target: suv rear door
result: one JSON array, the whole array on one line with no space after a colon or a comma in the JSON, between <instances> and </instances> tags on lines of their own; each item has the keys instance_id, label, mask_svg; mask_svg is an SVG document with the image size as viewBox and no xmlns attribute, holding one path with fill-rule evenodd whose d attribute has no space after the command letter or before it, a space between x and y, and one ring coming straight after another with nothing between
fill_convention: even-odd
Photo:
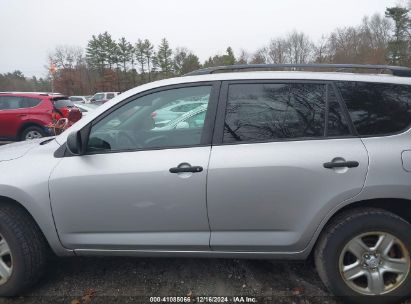
<instances>
[{"instance_id":1,"label":"suv rear door","mask_svg":"<svg viewBox=\"0 0 411 304\"><path fill-rule=\"evenodd\" d=\"M17 139L20 130L26 120L30 118L31 108L39 104L41 101L40 99L27 97L17 96L7 96L2 95L0 98L0 138L5 139Z\"/></svg>"},{"instance_id":2,"label":"suv rear door","mask_svg":"<svg viewBox=\"0 0 411 304\"><path fill-rule=\"evenodd\" d=\"M320 222L333 207L359 193L363 186L367 172L368 156L362 141L353 135L353 129L348 120L346 111L336 94L332 83L300 81L293 82L253 81L237 81L223 83L221 94L210 162L207 186L207 200L211 234L210 244L213 250L291 252L301 251L307 246ZM338 168L340 162L349 162Z\"/></svg>"}]
</instances>

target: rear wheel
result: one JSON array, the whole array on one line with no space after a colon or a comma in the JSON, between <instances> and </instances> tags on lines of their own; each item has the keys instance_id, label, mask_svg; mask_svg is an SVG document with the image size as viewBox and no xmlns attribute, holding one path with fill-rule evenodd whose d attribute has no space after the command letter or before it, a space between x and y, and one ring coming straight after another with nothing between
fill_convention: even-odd
<instances>
[{"instance_id":1,"label":"rear wheel","mask_svg":"<svg viewBox=\"0 0 411 304\"><path fill-rule=\"evenodd\" d=\"M411 295L411 261L410 257L411 247L411 225L398 216L383 210L373 209L356 209L342 214L335 219L324 232L320 239L315 252L315 260L317 269L321 278L330 291L336 295L344 298L344 302L363 303L396 303Z\"/></svg>"},{"instance_id":2,"label":"rear wheel","mask_svg":"<svg viewBox=\"0 0 411 304\"><path fill-rule=\"evenodd\" d=\"M42 128L37 126L30 126L23 130L23 131L21 134L21 139L24 140L29 140L39 138L46 136L46 134Z\"/></svg>"},{"instance_id":3,"label":"rear wheel","mask_svg":"<svg viewBox=\"0 0 411 304\"><path fill-rule=\"evenodd\" d=\"M37 281L41 277L45 265L48 247L42 234L37 226L29 215L25 211L18 207L8 206L0 206L0 296L15 296L20 294Z\"/></svg>"}]
</instances>

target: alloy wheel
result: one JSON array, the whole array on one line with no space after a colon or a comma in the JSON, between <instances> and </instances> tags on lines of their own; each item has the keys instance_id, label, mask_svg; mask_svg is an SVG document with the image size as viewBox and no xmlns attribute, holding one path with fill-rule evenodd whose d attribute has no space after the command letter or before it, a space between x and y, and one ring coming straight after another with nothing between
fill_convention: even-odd
<instances>
[{"instance_id":1,"label":"alloy wheel","mask_svg":"<svg viewBox=\"0 0 411 304\"><path fill-rule=\"evenodd\" d=\"M0 285L4 284L8 281L11 276L12 272L12 257L11 252L9 246L4 237L0 234Z\"/></svg>"},{"instance_id":2,"label":"alloy wheel","mask_svg":"<svg viewBox=\"0 0 411 304\"><path fill-rule=\"evenodd\" d=\"M28 140L39 138L42 138L43 137L41 133L37 131L33 130L31 131L30 131L26 134L25 139Z\"/></svg>"},{"instance_id":3,"label":"alloy wheel","mask_svg":"<svg viewBox=\"0 0 411 304\"><path fill-rule=\"evenodd\" d=\"M348 242L341 252L339 260L339 271L345 283L353 290L364 295L380 295L389 293L399 287L406 279L410 271L410 255L408 250L402 241L396 237L386 232L369 232L355 237Z\"/></svg>"}]
</instances>

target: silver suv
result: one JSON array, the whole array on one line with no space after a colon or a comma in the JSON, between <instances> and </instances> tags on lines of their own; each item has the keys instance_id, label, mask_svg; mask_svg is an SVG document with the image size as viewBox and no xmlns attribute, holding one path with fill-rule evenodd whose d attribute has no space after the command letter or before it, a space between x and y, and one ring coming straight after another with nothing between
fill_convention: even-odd
<instances>
[{"instance_id":1,"label":"silver suv","mask_svg":"<svg viewBox=\"0 0 411 304\"><path fill-rule=\"evenodd\" d=\"M308 66L257 66L214 67L195 72L191 75L142 85L112 99L57 137L7 145L0 148L0 295L9 296L20 294L41 275L49 249L59 256L158 256L282 259L303 260L313 256L319 274L324 283L335 295L345 297L345 301L371 303L392 303L408 297L411 291L410 255L411 245L411 69L398 67L343 65ZM206 110L181 124L166 128L156 125L154 114L173 105L199 101ZM265 69L282 68L321 68L390 70L393 75L379 74L288 71L259 71ZM237 72L245 68L253 68L248 72Z\"/></svg>"}]
</instances>

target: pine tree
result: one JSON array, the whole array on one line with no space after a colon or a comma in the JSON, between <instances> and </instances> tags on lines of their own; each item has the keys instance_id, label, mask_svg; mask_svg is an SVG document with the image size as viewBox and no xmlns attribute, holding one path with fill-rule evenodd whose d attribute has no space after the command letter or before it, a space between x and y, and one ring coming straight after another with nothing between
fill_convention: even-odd
<instances>
[{"instance_id":1,"label":"pine tree","mask_svg":"<svg viewBox=\"0 0 411 304\"><path fill-rule=\"evenodd\" d=\"M407 38L408 31L410 26L410 19L408 15L409 9L402 7L395 7L387 8L385 13L386 17L392 19L394 23L394 33L393 37L389 43L388 47L390 60L392 64L405 64L408 62L409 54L409 42Z\"/></svg>"},{"instance_id":2,"label":"pine tree","mask_svg":"<svg viewBox=\"0 0 411 304\"><path fill-rule=\"evenodd\" d=\"M124 74L127 72L127 64L132 60L134 49L130 42L129 42L123 37L119 40L118 45L118 60L121 62Z\"/></svg>"},{"instance_id":3,"label":"pine tree","mask_svg":"<svg viewBox=\"0 0 411 304\"><path fill-rule=\"evenodd\" d=\"M160 45L158 49L157 56L159 66L166 77L170 75L172 71L173 66L172 57L172 50L169 46L169 45L168 41L164 38L163 38Z\"/></svg>"},{"instance_id":4,"label":"pine tree","mask_svg":"<svg viewBox=\"0 0 411 304\"><path fill-rule=\"evenodd\" d=\"M145 46L144 42L140 39L138 39L137 43L136 43L134 48L135 52L136 60L139 66L140 72L143 75L145 72L145 67L147 59L146 58Z\"/></svg>"}]
</instances>

